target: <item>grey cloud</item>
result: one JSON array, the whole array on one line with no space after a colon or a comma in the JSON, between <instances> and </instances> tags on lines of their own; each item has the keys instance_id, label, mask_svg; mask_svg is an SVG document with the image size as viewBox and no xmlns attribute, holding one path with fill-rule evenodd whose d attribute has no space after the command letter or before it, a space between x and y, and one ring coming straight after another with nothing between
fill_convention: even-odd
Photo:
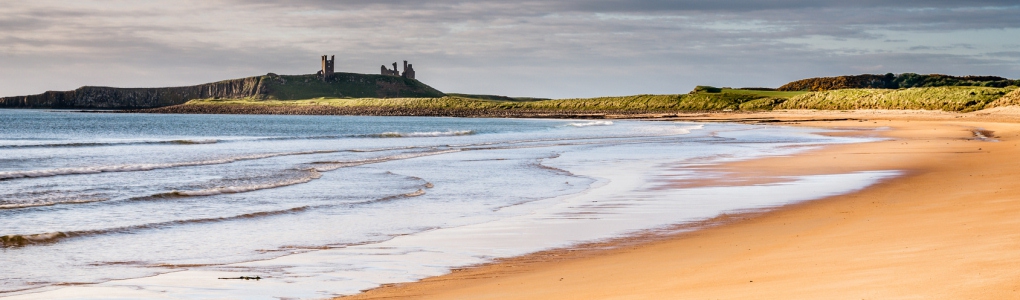
<instances>
[{"instance_id":1,"label":"grey cloud","mask_svg":"<svg viewBox=\"0 0 1020 300\"><path fill-rule=\"evenodd\" d=\"M1008 55L985 54L1008 49L976 49L947 41L903 52L903 48L918 45L901 37L912 32L947 32L957 29L1020 28L1019 7L1007 1L676 1L564 1L553 2L445 1L196 1L132 4L110 11L101 5L51 11L41 4L24 4L0 10L0 96L33 93L48 89L66 89L88 84L123 86L185 85L273 72L287 74L315 72L318 54L337 54L339 70L366 73L376 73L379 65L406 59L415 64L420 79L444 91L554 97L567 97L651 93L684 93L697 84L741 86L776 86L787 81L806 77L886 70L890 72L929 72L1019 77L1017 61ZM828 50L809 41L794 43L788 39L820 36L833 40L888 42L888 48L878 49L851 46ZM974 55L943 55L948 51L971 51ZM901 34L887 37L889 30Z\"/></svg>"},{"instance_id":2,"label":"grey cloud","mask_svg":"<svg viewBox=\"0 0 1020 300\"><path fill-rule=\"evenodd\" d=\"M993 52L985 53L986 56L988 56L1002 59L1011 60L1015 62L1019 60L1020 60L1020 51L1000 51L998 52Z\"/></svg>"},{"instance_id":3,"label":"grey cloud","mask_svg":"<svg viewBox=\"0 0 1020 300\"><path fill-rule=\"evenodd\" d=\"M680 11L745 12L749 11L833 8L972 8L999 7L1015 7L1019 5L1014 1L1004 0L981 0L967 1L945 0L920 0L904 1L870 0L849 1L839 0L816 1L812 0L719 0L713 1L683 0L568 0L566 1L515 1L516 5L539 7L550 12L578 11L585 12L647 12ZM344 9L372 7L381 7L409 9L432 7L450 7L477 4L505 3L505 1L491 0L474 1L456 0L426 1L402 0L350 0L344 1L322 0L299 0L283 2L263 0L235 0L230 2L240 5L257 5L277 7L310 7L328 9Z\"/></svg>"}]
</instances>

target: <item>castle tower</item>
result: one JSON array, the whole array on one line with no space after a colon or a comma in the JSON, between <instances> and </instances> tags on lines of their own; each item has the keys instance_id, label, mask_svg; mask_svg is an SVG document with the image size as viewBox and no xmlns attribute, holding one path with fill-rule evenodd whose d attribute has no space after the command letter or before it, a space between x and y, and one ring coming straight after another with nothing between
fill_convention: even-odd
<instances>
[{"instance_id":1,"label":"castle tower","mask_svg":"<svg viewBox=\"0 0 1020 300\"><path fill-rule=\"evenodd\" d=\"M321 58L321 62L322 68L321 73L324 80L327 79L332 78L334 74L334 70L335 56L331 56L323 55Z\"/></svg>"},{"instance_id":2,"label":"castle tower","mask_svg":"<svg viewBox=\"0 0 1020 300\"><path fill-rule=\"evenodd\" d=\"M407 64L405 60L405 65L404 70L403 77L411 79L415 79L415 72L412 64Z\"/></svg>"}]
</instances>

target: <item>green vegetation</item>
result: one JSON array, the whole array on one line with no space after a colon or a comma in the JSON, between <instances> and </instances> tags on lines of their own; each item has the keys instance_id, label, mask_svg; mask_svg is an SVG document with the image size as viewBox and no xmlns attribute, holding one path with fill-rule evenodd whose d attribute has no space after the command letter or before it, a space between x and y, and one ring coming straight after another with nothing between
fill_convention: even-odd
<instances>
[{"instance_id":1,"label":"green vegetation","mask_svg":"<svg viewBox=\"0 0 1020 300\"><path fill-rule=\"evenodd\" d=\"M723 88L722 91L726 93L767 97L780 98L789 98L800 95L808 93L808 91L783 91L773 90L751 89L731 89Z\"/></svg>"},{"instance_id":2,"label":"green vegetation","mask_svg":"<svg viewBox=\"0 0 1020 300\"><path fill-rule=\"evenodd\" d=\"M186 105L226 104L231 105L289 106L319 105L341 107L389 107L411 109L478 110L499 110L583 112L687 112L716 111L755 111L783 109L853 110L858 109L910 109L967 112L990 107L1020 104L1020 89L1014 86L1004 88L984 87L935 87L900 89L846 89L816 92L796 91L778 91L763 89L736 89L701 86L688 94L648 95L548 100L550 99L518 98L490 95L450 94L439 97L364 98L320 97L300 100L216 99L192 100ZM310 85L325 85L307 80L299 83ZM288 99L297 94L284 94ZM326 86L342 86L340 83ZM287 76L294 79L302 76ZM307 93L314 94L324 90ZM403 78L386 76L395 79Z\"/></svg>"},{"instance_id":3,"label":"green vegetation","mask_svg":"<svg viewBox=\"0 0 1020 300\"><path fill-rule=\"evenodd\" d=\"M1011 80L1006 78L995 76L954 76L938 74L934 74L924 75L912 73L904 73L895 76L893 82L896 88L927 87L954 86L996 87L1004 87L1020 85L1020 80ZM886 77L891 75L887 73Z\"/></svg>"},{"instance_id":4,"label":"green vegetation","mask_svg":"<svg viewBox=\"0 0 1020 300\"><path fill-rule=\"evenodd\" d=\"M348 99L336 98L327 98L300 100L264 100L234 99L230 100L216 99L195 100L191 101L186 105L223 104L278 106L325 105L343 107L392 107L434 109L510 109L533 110L608 111L653 111L676 110L682 106L680 99L688 95L639 95L637 96L593 98L585 99L542 100L532 101L512 101L490 100L452 96L433 98L393 98L389 99L371 98ZM700 107L696 105L688 105L692 107Z\"/></svg>"},{"instance_id":5,"label":"green vegetation","mask_svg":"<svg viewBox=\"0 0 1020 300\"><path fill-rule=\"evenodd\" d=\"M776 89L782 91L822 91L844 89L869 88L891 89L921 87L965 86L986 87L1003 87L1020 85L1020 80L1011 80L1006 78L994 76L956 76L937 74L924 75L912 73L905 73L897 75L890 73L883 75L868 74L847 76L809 78L788 83Z\"/></svg>"},{"instance_id":6,"label":"green vegetation","mask_svg":"<svg viewBox=\"0 0 1020 300\"><path fill-rule=\"evenodd\" d=\"M495 95L473 94L447 93L448 96L473 99L486 100L512 101L533 101L550 100L552 99L544 98L522 97L512 97Z\"/></svg>"},{"instance_id":7,"label":"green vegetation","mask_svg":"<svg viewBox=\"0 0 1020 300\"><path fill-rule=\"evenodd\" d=\"M709 86L696 86L693 91L695 93L718 93L722 92L722 89L720 88Z\"/></svg>"},{"instance_id":8,"label":"green vegetation","mask_svg":"<svg viewBox=\"0 0 1020 300\"><path fill-rule=\"evenodd\" d=\"M986 108L1006 106L1020 106L1020 88L1014 87L1009 87L1014 89L1013 91L1007 94L995 101L986 105Z\"/></svg>"},{"instance_id":9,"label":"green vegetation","mask_svg":"<svg viewBox=\"0 0 1020 300\"><path fill-rule=\"evenodd\" d=\"M963 112L968 112L982 109L988 104L1004 96L1017 87L1000 88L978 87L931 87L927 88L914 88L893 90L887 89L847 89L809 93L794 97L776 106L775 109L809 109L832 110L876 109L903 109L936 110Z\"/></svg>"},{"instance_id":10,"label":"green vegetation","mask_svg":"<svg viewBox=\"0 0 1020 300\"><path fill-rule=\"evenodd\" d=\"M531 110L566 111L711 111L738 110L767 110L784 101L788 97L805 92L787 92L740 90L711 88L719 92L693 92L689 94L659 95L645 95L551 100L531 98L513 98L502 96L484 95L450 94L444 97L420 98L351 98L321 97L313 99L295 100L214 99L194 100L187 104L191 105L218 104L255 105L278 106L325 105L343 107L393 107L435 109L508 109Z\"/></svg>"},{"instance_id":11,"label":"green vegetation","mask_svg":"<svg viewBox=\"0 0 1020 300\"><path fill-rule=\"evenodd\" d=\"M419 97L443 97L443 93L417 80L394 76L345 73L335 73L331 79L324 81L317 75L281 75L269 74L261 77L261 81L264 83L266 99L281 100L289 100L308 99L324 97L331 98L358 98Z\"/></svg>"}]
</instances>

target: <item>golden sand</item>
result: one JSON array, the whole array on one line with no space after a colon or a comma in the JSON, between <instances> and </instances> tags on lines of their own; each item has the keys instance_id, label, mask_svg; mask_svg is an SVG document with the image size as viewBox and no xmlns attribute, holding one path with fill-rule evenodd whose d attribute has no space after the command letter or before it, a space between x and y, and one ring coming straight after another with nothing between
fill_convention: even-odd
<instances>
[{"instance_id":1,"label":"golden sand","mask_svg":"<svg viewBox=\"0 0 1020 300\"><path fill-rule=\"evenodd\" d=\"M850 129L837 134L884 136L891 140L859 144L831 146L795 156L767 158L710 167L733 175L724 181L677 182L674 189L694 185L735 185L768 182L784 175L833 174L869 170L903 170L904 175L854 193L788 206L769 212L721 218L704 223L716 225L690 232L667 235L648 235L508 259L412 283L389 285L343 299L904 299L1020 299L1020 123L1011 115L992 115L915 112L783 112L751 115L698 115L687 119L747 121L754 119L785 119L784 125ZM994 136L997 141L975 139L975 130ZM816 120L851 118L843 121L820 121Z\"/></svg>"}]
</instances>

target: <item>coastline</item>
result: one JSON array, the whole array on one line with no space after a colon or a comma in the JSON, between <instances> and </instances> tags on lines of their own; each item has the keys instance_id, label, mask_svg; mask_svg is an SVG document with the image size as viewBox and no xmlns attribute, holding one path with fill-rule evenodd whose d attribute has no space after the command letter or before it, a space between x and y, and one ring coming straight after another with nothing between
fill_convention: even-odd
<instances>
[{"instance_id":1,"label":"coastline","mask_svg":"<svg viewBox=\"0 0 1020 300\"><path fill-rule=\"evenodd\" d=\"M542 149L519 164L539 173L513 176L521 186L531 186L524 195L542 195L542 188L554 181L542 176L546 172L580 188L558 198L534 197L524 205L498 205L513 199L514 191L464 198L466 203L500 199L493 208L511 218L434 230L398 236L384 242L326 247L298 248L295 255L286 244L281 257L226 265L201 265L202 261L149 263L144 267L169 271L153 277L120 276L128 279L61 287L11 299L77 299L81 295L105 295L133 299L172 295L176 298L198 298L210 291L229 297L255 298L273 296L316 299L350 294L391 282L406 282L446 273L450 269L482 263L496 257L511 257L548 249L625 235L636 231L711 218L722 212L770 207L817 198L819 194L840 194L866 186L889 174L849 174L837 176L846 181L821 178L799 178L794 186L722 187L668 191L657 191L667 178L690 177L692 172L670 170L669 165L704 165L721 161L804 151L801 147L814 148L818 143L847 142L853 139L823 138L808 133L816 130L732 124L707 124L640 122L588 122L529 120L502 120L430 118L357 118L349 121L365 124L396 122L388 127L368 126L364 132L406 132L400 124L413 124L412 129L424 132L466 127L484 132L488 128L456 124L461 121L477 125L503 123L508 127L534 123L542 128L555 128L553 135L609 136L608 147L587 147L594 141L588 138L575 143L587 151L572 151L559 139L538 139L536 144L551 144L558 148L554 154ZM433 200L455 198L441 196L462 179L443 177L443 167L433 167L451 161L465 161L476 166L505 163L519 153L495 148L499 152L468 152L468 157L415 160L414 166L395 164L382 169L411 176L411 188L429 188L429 193L417 198L369 205L389 214L454 211L464 204L445 207ZM217 232L232 232L231 236L273 236L273 228L350 228L354 226L319 220L314 214L288 213L267 219L218 223L196 226L190 230L209 232L186 240L210 236L223 243L210 243L212 238L192 246L194 257L212 257L216 252L202 246L237 245L231 249L261 245L256 238L217 238ZM251 123L269 123L275 120L291 121L295 118L268 118L253 116L207 116L54 114L30 112L33 116L42 115L73 118L149 119L140 125L179 124L178 117L199 118L203 126L227 125L259 129ZM355 149L355 156L376 157L382 154L357 150L392 149L393 143L418 141L386 138L365 140L366 145L345 143L346 148ZM488 149L491 140L507 140L499 136L470 135L438 140L426 139L463 147L479 144ZM193 146L172 143L162 147L168 150L213 148L244 152L252 143L223 143ZM153 234L146 244L128 240L125 244L158 245L162 241L180 245L182 241L158 232L140 230L140 235ZM345 176L324 176L306 186L305 190L341 186ZM212 201L202 198L184 198L170 202L199 213ZM333 118L302 118L302 123L328 131L334 130ZM46 247L88 249L89 239L70 239ZM286 203L294 189L267 190L273 203ZM298 146L294 151L321 150L333 145L332 137L324 141ZM268 279L255 283L212 280L256 274ZM509 149L519 149L517 140L531 141L543 136L512 134ZM413 209L383 209L390 204L405 206L413 202L432 204ZM636 143L621 143L614 140L622 133L637 134ZM242 224L261 229L234 231L218 225ZM85 148L72 154L111 152L111 148ZM505 183L504 177L478 178L496 186ZM772 196L755 199L741 199L768 190ZM300 130L302 134L321 136L330 132ZM109 259L112 269L116 269L124 259ZM145 254L127 252L129 257L140 260ZM429 174L415 172L432 163ZM227 209L225 215L238 215L237 209ZM436 183L435 188L420 185L427 181ZM677 196L691 201L668 201ZM338 210L349 211L349 206L337 206ZM115 173L129 178L135 173ZM312 159L296 159L289 162L306 162ZM276 143L257 143L270 148ZM394 192L405 193L416 191L399 189ZM99 240L119 237L97 236ZM723 196L730 201L716 201Z\"/></svg>"},{"instance_id":2,"label":"coastline","mask_svg":"<svg viewBox=\"0 0 1020 300\"><path fill-rule=\"evenodd\" d=\"M622 118L635 119L676 117L688 113L667 111L661 112L637 111L558 110L538 109L452 109L421 107L381 106L341 106L319 105L248 105L226 104L205 104L193 105L184 104L157 108L110 111L103 111L113 113L143 113L166 114L244 114L267 115L344 115L367 116L417 116L440 117L485 118L545 118L568 119L593 119Z\"/></svg>"},{"instance_id":3,"label":"coastline","mask_svg":"<svg viewBox=\"0 0 1020 300\"><path fill-rule=\"evenodd\" d=\"M838 134L883 136L891 140L849 145L835 145L789 157L774 157L714 166L717 171L731 173L727 182L676 183L680 185L747 185L763 178L840 173L870 170L903 170L905 174L857 192L791 205L765 212L725 216L690 225L699 229L677 233L653 232L606 242L542 252L498 261L415 282L389 285L340 299L444 299L448 298L495 299L538 298L555 299L688 297L695 298L1002 298L1019 296L1016 246L1020 246L1020 234L1014 233L1020 224L1009 217L1020 212L1020 201L1011 201L1009 195L1020 193L1020 185L1010 181L1020 172L1020 165L1009 161L1020 152L1015 144L1020 129L1014 114L975 113L967 114L910 111L800 112L795 111L749 114L704 114L671 120L765 123L826 128L866 129ZM993 134L995 141L979 138Z\"/></svg>"}]
</instances>

